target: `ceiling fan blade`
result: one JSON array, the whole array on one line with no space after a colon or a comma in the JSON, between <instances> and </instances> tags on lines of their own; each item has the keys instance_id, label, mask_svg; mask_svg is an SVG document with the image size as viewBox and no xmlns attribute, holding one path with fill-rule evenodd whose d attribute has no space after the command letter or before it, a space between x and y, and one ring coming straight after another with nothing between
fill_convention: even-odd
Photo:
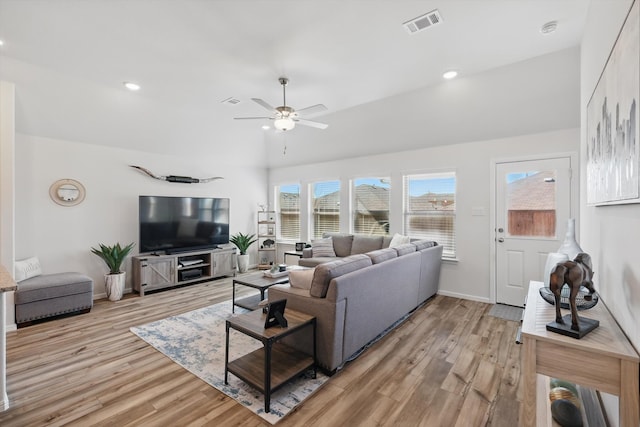
<instances>
[{"instance_id":1,"label":"ceiling fan blade","mask_svg":"<svg viewBox=\"0 0 640 427\"><path fill-rule=\"evenodd\" d=\"M272 106L265 101L261 99L257 98L251 98L253 101L260 105L264 108L271 112L273 112L277 111L275 107Z\"/></svg>"},{"instance_id":2,"label":"ceiling fan blade","mask_svg":"<svg viewBox=\"0 0 640 427\"><path fill-rule=\"evenodd\" d=\"M235 117L234 120L272 120L275 118L271 117Z\"/></svg>"},{"instance_id":3,"label":"ceiling fan blade","mask_svg":"<svg viewBox=\"0 0 640 427\"><path fill-rule=\"evenodd\" d=\"M322 104L318 104L311 106L301 109L295 111L299 114L309 115L328 110L326 106Z\"/></svg>"},{"instance_id":4,"label":"ceiling fan blade","mask_svg":"<svg viewBox=\"0 0 640 427\"><path fill-rule=\"evenodd\" d=\"M295 122L300 124L303 125L312 127L320 129L326 129L328 126L328 124L302 119L294 119Z\"/></svg>"}]
</instances>

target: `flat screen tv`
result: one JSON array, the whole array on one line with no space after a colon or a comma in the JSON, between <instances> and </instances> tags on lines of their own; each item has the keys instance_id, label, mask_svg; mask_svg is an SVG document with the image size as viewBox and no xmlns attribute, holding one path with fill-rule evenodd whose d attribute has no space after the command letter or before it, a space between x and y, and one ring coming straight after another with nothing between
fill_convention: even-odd
<instances>
[{"instance_id":1,"label":"flat screen tv","mask_svg":"<svg viewBox=\"0 0 640 427\"><path fill-rule=\"evenodd\" d=\"M178 197L158 196L139 196L139 248L141 253L152 253L163 252L168 254L193 250L215 248L218 244L229 244L229 198Z\"/></svg>"}]
</instances>

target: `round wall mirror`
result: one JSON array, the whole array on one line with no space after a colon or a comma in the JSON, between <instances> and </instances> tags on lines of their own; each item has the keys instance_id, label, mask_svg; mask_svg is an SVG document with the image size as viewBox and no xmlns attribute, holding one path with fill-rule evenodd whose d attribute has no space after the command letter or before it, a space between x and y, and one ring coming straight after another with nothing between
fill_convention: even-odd
<instances>
[{"instance_id":1,"label":"round wall mirror","mask_svg":"<svg viewBox=\"0 0 640 427\"><path fill-rule=\"evenodd\" d=\"M50 196L55 203L64 206L73 206L82 202L85 197L85 187L79 182L72 179L62 179L53 183L50 188L49 191Z\"/></svg>"}]
</instances>

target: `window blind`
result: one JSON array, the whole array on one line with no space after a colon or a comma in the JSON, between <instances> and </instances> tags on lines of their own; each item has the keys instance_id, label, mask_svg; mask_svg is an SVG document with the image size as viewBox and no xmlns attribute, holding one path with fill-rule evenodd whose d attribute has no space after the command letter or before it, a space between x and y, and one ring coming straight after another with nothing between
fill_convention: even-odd
<instances>
[{"instance_id":1,"label":"window blind","mask_svg":"<svg viewBox=\"0 0 640 427\"><path fill-rule=\"evenodd\" d=\"M352 180L352 204L351 208L352 220L352 233L379 235L387 235L389 231L390 177L365 177Z\"/></svg>"},{"instance_id":2,"label":"window blind","mask_svg":"<svg viewBox=\"0 0 640 427\"><path fill-rule=\"evenodd\" d=\"M447 172L443 173L428 173L403 176L404 186L403 194L404 202L403 212L404 216L404 233L414 238L422 238L436 241L443 246L443 257L455 258L456 254L456 237L455 228L456 206L456 179L455 172Z\"/></svg>"},{"instance_id":3,"label":"window blind","mask_svg":"<svg viewBox=\"0 0 640 427\"><path fill-rule=\"evenodd\" d=\"M313 238L321 238L324 232L338 232L340 229L340 181L331 181L317 182L312 184L312 234Z\"/></svg>"},{"instance_id":4,"label":"window blind","mask_svg":"<svg viewBox=\"0 0 640 427\"><path fill-rule=\"evenodd\" d=\"M291 184L289 185L282 185L276 188L279 223L278 229L279 233L278 237L282 239L300 241L300 184Z\"/></svg>"}]
</instances>

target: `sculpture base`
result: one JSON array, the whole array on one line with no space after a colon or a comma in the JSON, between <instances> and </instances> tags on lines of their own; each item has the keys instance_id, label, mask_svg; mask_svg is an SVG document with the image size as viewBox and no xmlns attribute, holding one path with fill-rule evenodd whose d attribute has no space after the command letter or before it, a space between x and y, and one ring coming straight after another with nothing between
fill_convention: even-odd
<instances>
[{"instance_id":1,"label":"sculpture base","mask_svg":"<svg viewBox=\"0 0 640 427\"><path fill-rule=\"evenodd\" d=\"M599 326L599 322L600 321L583 317L578 317L579 331L571 329L572 320L571 319L571 314L568 314L562 317L564 324L558 323L555 320L546 324L546 330L577 339L580 339L595 329Z\"/></svg>"}]
</instances>

